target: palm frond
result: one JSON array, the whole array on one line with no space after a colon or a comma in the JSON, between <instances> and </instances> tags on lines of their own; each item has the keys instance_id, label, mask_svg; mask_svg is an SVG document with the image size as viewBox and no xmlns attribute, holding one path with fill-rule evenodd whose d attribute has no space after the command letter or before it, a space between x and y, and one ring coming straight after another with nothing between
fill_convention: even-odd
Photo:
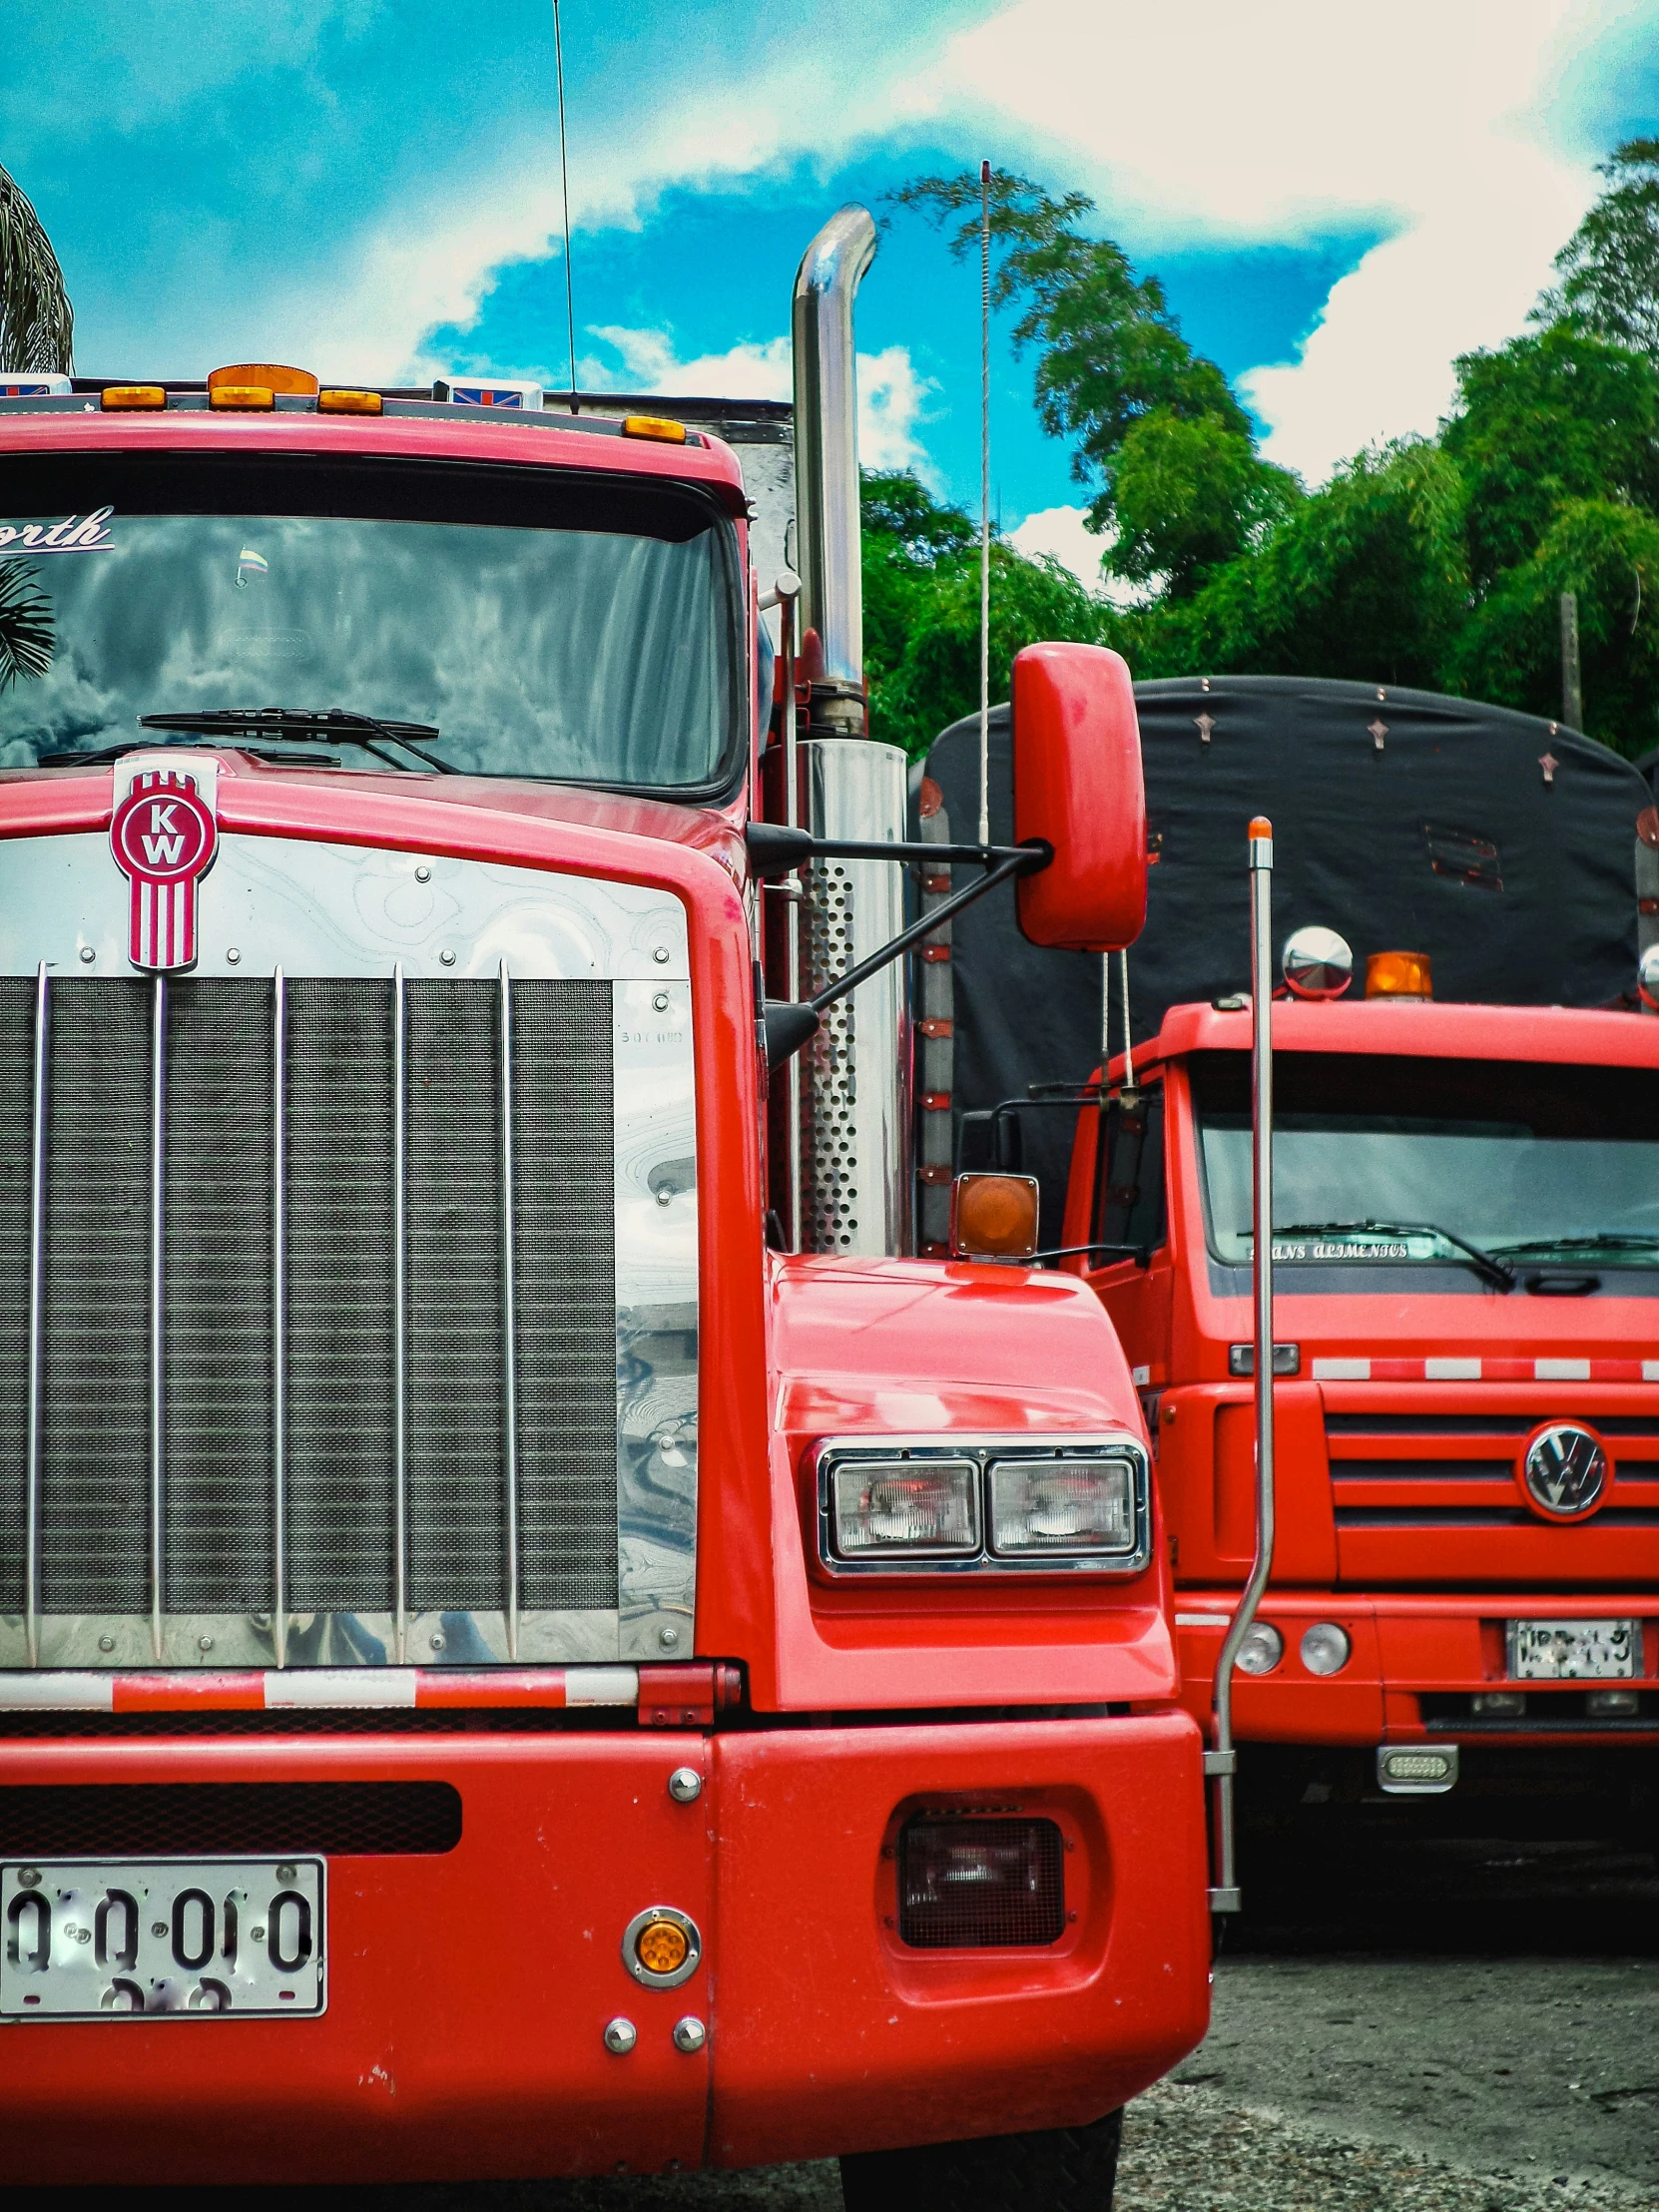
<instances>
[{"instance_id":1,"label":"palm frond","mask_svg":"<svg viewBox=\"0 0 1659 2212\"><path fill-rule=\"evenodd\" d=\"M0 693L20 680L35 680L45 675L51 664L55 645L54 609L51 599L40 589L33 566L15 559L0 560Z\"/></svg>"},{"instance_id":2,"label":"palm frond","mask_svg":"<svg viewBox=\"0 0 1659 2212\"><path fill-rule=\"evenodd\" d=\"M0 168L0 370L68 373L72 367L73 312L56 256L32 205L12 178Z\"/></svg>"}]
</instances>

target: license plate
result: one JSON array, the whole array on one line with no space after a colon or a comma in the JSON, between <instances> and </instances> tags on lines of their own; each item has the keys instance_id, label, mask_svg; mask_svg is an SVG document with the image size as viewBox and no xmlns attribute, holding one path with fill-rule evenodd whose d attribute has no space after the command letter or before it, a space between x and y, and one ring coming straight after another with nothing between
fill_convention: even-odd
<instances>
[{"instance_id":1,"label":"license plate","mask_svg":"<svg viewBox=\"0 0 1659 2212\"><path fill-rule=\"evenodd\" d=\"M316 2016L325 2005L324 1863L319 1859L121 1862L73 1860L23 1862L0 1865L0 1915L5 1940L0 1955L0 2017L74 2019L134 2016Z\"/></svg>"},{"instance_id":2,"label":"license plate","mask_svg":"<svg viewBox=\"0 0 1659 2212\"><path fill-rule=\"evenodd\" d=\"M1642 1631L1640 1621L1625 1619L1598 1620L1513 1620L1507 1623L1508 1676L1512 1679L1551 1680L1629 1679L1642 1675Z\"/></svg>"}]
</instances>

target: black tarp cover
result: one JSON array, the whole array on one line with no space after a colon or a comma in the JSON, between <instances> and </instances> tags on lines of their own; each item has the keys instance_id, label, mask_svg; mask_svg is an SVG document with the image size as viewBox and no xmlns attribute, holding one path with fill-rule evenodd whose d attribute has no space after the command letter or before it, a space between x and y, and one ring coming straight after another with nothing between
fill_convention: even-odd
<instances>
[{"instance_id":1,"label":"black tarp cover","mask_svg":"<svg viewBox=\"0 0 1659 2212\"><path fill-rule=\"evenodd\" d=\"M1354 949L1360 981L1369 952L1401 948L1430 954L1437 998L1520 1004L1604 1005L1632 988L1636 956L1635 820L1653 796L1633 765L1594 741L1534 717L1441 695L1349 682L1263 677L1156 680L1136 685L1152 852L1146 929L1128 956L1134 1038L1155 1034L1167 1006L1246 988L1249 940L1246 823L1260 813L1275 823L1275 938L1314 921L1339 929ZM1032 1081L1083 1079L1100 1060L1102 961L1093 955L1046 952L1019 935L1009 885L959 915L953 926L954 1107L957 1114L1021 1095ZM972 839L979 808L977 716L954 723L933 745L925 769L942 790L953 839ZM1054 1242L1073 1116L1050 1111L1022 1116L1027 1164L1044 1182L1043 1239ZM1009 710L1000 705L990 717L990 825L993 841L1012 839ZM1121 1049L1121 1002L1114 974L1113 1050Z\"/></svg>"}]
</instances>

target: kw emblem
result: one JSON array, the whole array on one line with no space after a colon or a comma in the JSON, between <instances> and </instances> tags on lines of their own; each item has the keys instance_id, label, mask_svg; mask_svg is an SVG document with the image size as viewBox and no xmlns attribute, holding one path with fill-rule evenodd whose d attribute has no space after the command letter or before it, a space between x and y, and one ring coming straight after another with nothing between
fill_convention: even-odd
<instances>
[{"instance_id":1,"label":"kw emblem","mask_svg":"<svg viewBox=\"0 0 1659 2212\"><path fill-rule=\"evenodd\" d=\"M198 790L197 777L183 769L152 768L136 774L129 795L116 807L110 830L115 860L131 884L130 959L135 967L155 972L189 969L197 959L198 884L216 857L218 831L213 808Z\"/></svg>"}]
</instances>

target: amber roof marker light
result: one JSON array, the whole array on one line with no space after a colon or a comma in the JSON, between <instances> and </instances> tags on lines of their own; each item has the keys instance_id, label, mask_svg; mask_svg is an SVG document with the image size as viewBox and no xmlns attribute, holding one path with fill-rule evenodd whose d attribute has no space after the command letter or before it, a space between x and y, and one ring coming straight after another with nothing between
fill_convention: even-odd
<instances>
[{"instance_id":1,"label":"amber roof marker light","mask_svg":"<svg viewBox=\"0 0 1659 2212\"><path fill-rule=\"evenodd\" d=\"M630 415L622 418L622 435L685 445L689 432L684 424L670 419L643 415Z\"/></svg>"},{"instance_id":2,"label":"amber roof marker light","mask_svg":"<svg viewBox=\"0 0 1659 2212\"><path fill-rule=\"evenodd\" d=\"M100 398L103 411L149 411L166 409L166 391L161 385L111 385L104 388Z\"/></svg>"},{"instance_id":3,"label":"amber roof marker light","mask_svg":"<svg viewBox=\"0 0 1659 2212\"><path fill-rule=\"evenodd\" d=\"M1408 951L1386 951L1370 954L1367 961L1366 998L1391 998L1407 1002L1432 1000L1433 996L1431 962L1428 954Z\"/></svg>"},{"instance_id":4,"label":"amber roof marker light","mask_svg":"<svg viewBox=\"0 0 1659 2212\"><path fill-rule=\"evenodd\" d=\"M265 388L273 393L315 397L319 389L319 380L312 372L277 363L240 363L217 368L209 372L206 385L211 395L224 387Z\"/></svg>"}]
</instances>

